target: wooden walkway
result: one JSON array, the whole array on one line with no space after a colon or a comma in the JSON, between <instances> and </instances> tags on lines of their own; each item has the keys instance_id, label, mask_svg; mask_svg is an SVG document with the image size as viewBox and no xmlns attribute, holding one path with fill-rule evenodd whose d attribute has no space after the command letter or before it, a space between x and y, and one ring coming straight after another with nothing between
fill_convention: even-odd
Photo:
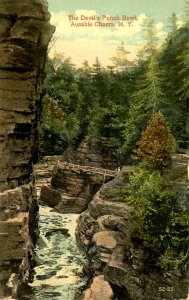
<instances>
[{"instance_id":1,"label":"wooden walkway","mask_svg":"<svg viewBox=\"0 0 189 300\"><path fill-rule=\"evenodd\" d=\"M173 155L172 156L172 161L178 163L182 163L187 165L189 160L189 155L183 154L175 154Z\"/></svg>"},{"instance_id":2,"label":"wooden walkway","mask_svg":"<svg viewBox=\"0 0 189 300\"><path fill-rule=\"evenodd\" d=\"M118 171L109 170L107 169L99 168L88 166L72 164L72 163L58 161L57 164L57 166L59 166L63 168L68 170L72 170L77 172L80 171L90 174L97 174L105 176L114 177L118 174Z\"/></svg>"}]
</instances>

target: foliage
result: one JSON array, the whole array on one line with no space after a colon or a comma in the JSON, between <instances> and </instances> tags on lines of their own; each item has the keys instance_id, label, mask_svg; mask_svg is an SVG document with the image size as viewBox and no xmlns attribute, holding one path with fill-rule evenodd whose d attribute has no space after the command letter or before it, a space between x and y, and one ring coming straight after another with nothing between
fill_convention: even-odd
<instances>
[{"instance_id":1,"label":"foliage","mask_svg":"<svg viewBox=\"0 0 189 300\"><path fill-rule=\"evenodd\" d=\"M144 249L146 254L146 264L157 266L163 269L168 268L172 268L183 267L187 260L187 256L189 237L189 224L188 213L181 206L177 195L174 194L172 189L165 178L156 170L147 164L142 163L136 168L134 173L130 178L130 195L126 200L134 206L132 216L135 223L135 228L133 234L133 243L137 245L137 248L140 244Z\"/></svg>"},{"instance_id":2,"label":"foliage","mask_svg":"<svg viewBox=\"0 0 189 300\"><path fill-rule=\"evenodd\" d=\"M76 72L69 59L65 59L57 56L54 60L49 60L46 66L47 77L45 81L46 93L43 102L43 128L49 129L49 133L58 134L60 138L66 141L67 145L75 143L83 137L87 136L94 141L98 138L107 139L107 142L114 146L114 148L119 148L121 144L121 133L124 126L123 125L127 110L128 94L131 84L132 74L128 72L118 73L114 73L110 71L105 71L97 57L94 65L91 68L86 60L83 64L83 67Z\"/></svg>"},{"instance_id":3,"label":"foliage","mask_svg":"<svg viewBox=\"0 0 189 300\"><path fill-rule=\"evenodd\" d=\"M49 135L54 137L54 135L59 136L58 140L63 141L64 145L69 145L78 139L81 134L82 130L81 128L83 124L84 120L83 115L83 107L86 107L83 104L83 96L81 92L80 93L80 88L75 75L75 71L74 67L69 58L67 59L58 56L51 60L49 59L46 65L46 71L47 75L45 81L46 94L43 100L42 122L43 122L42 126L45 132L45 138ZM45 147L48 148L48 145L45 144Z\"/></svg>"},{"instance_id":4,"label":"foliage","mask_svg":"<svg viewBox=\"0 0 189 300\"><path fill-rule=\"evenodd\" d=\"M182 79L180 88L179 88L178 92L181 99L189 99L189 39L185 45L185 47L182 52L177 58L178 60L178 64L180 67L179 75L179 79Z\"/></svg>"},{"instance_id":5,"label":"foliage","mask_svg":"<svg viewBox=\"0 0 189 300\"><path fill-rule=\"evenodd\" d=\"M114 66L115 69L116 67L116 70L123 70L129 67L131 63L128 61L127 54L131 53L127 51L126 50L123 42L121 42L121 45L117 47L116 51L116 55L109 59L113 62Z\"/></svg>"},{"instance_id":6,"label":"foliage","mask_svg":"<svg viewBox=\"0 0 189 300\"><path fill-rule=\"evenodd\" d=\"M178 23L178 18L176 14L174 13L172 13L171 17L169 19L169 23L170 31L169 38L174 36L176 33L178 29L178 25L177 21Z\"/></svg>"},{"instance_id":7,"label":"foliage","mask_svg":"<svg viewBox=\"0 0 189 300\"><path fill-rule=\"evenodd\" d=\"M93 116L91 116L91 118L88 130L88 136L90 140L94 140L103 138L109 140L117 149L121 144L121 133L124 127L123 123L125 114L125 107L119 104L116 104L109 100L108 100L106 104L106 107L100 107L98 104L93 110Z\"/></svg>"},{"instance_id":8,"label":"foliage","mask_svg":"<svg viewBox=\"0 0 189 300\"><path fill-rule=\"evenodd\" d=\"M187 25L189 21L189 0L186 0L185 3L184 20Z\"/></svg>"},{"instance_id":9,"label":"foliage","mask_svg":"<svg viewBox=\"0 0 189 300\"><path fill-rule=\"evenodd\" d=\"M147 57L150 57L154 55L157 49L158 43L158 38L157 33L155 20L150 16L146 16L146 17L143 23L142 29L143 33L143 37L145 44L145 45L141 51L139 53L139 57L143 59Z\"/></svg>"},{"instance_id":10,"label":"foliage","mask_svg":"<svg viewBox=\"0 0 189 300\"><path fill-rule=\"evenodd\" d=\"M163 90L165 97L166 101L164 105L163 112L166 118L173 133L177 140L188 140L185 130L185 126L187 118L188 105L187 90L187 53L187 45L189 41L189 28L185 26L181 28L176 31L171 31L165 44L159 56L159 62L160 66L164 68L163 85Z\"/></svg>"},{"instance_id":11,"label":"foliage","mask_svg":"<svg viewBox=\"0 0 189 300\"><path fill-rule=\"evenodd\" d=\"M170 32L164 45L158 50L158 40L155 21L151 17L147 17L143 25L143 30L145 46L140 52L138 61L134 66L128 62L126 50L123 43L117 47L115 56L111 58L114 65L108 69L104 68L97 57L94 64L90 67L86 60L82 67L76 70L70 59L58 56L47 61L45 85L46 94L43 100L42 123L45 147L49 150L49 145L57 144L61 153L67 145L76 143L84 137L89 138L94 145L95 140L103 141L112 146L111 150L123 164L127 163L137 145L136 154L145 161L137 167L130 179L130 191L128 197L128 186L123 179L117 183L115 178L113 187L106 185L103 189L110 199L125 198L134 206L133 217L135 224L135 230L133 236L133 243L141 246L145 249L146 257L146 265L150 263L161 268L174 268L184 266L187 260L188 242L188 214L181 205L182 201L175 193L163 174L163 168L169 164L172 151L174 147L174 140L169 128L176 139L188 140L189 134L189 82L188 78L189 70L189 47L188 0L186 6L186 18L184 26L178 30L177 21L177 16L173 13L170 19ZM139 139L142 132L142 136L140 142ZM141 131L147 126L146 130Z\"/></svg>"},{"instance_id":12,"label":"foliage","mask_svg":"<svg viewBox=\"0 0 189 300\"><path fill-rule=\"evenodd\" d=\"M105 69L97 57L92 67L85 61L82 67L78 69L72 64L70 58L58 56L53 59L48 60L46 66L46 75L45 84L46 94L43 105L43 128L49 128L49 133L56 134L68 144L77 142L87 136L91 139L102 138L115 145L115 151L123 163L127 163L130 159L133 152L140 137L142 130L147 124L152 114L156 111L161 111L165 117L175 138L184 141L188 140L189 125L188 59L189 28L187 20L182 28L178 29L177 22L177 16L173 13L169 20L170 28L170 32L164 45L158 49L158 39L156 31L156 24L152 17L148 16L143 25L143 34L145 46L140 53L140 58L136 64L131 65L127 58L127 51L123 43L117 47L115 55L111 58L114 65L108 69ZM48 107L50 103L54 103L54 112L50 114ZM58 120L56 111L62 112L63 116ZM186 10L189 8L187 3Z\"/></svg>"},{"instance_id":13,"label":"foliage","mask_svg":"<svg viewBox=\"0 0 189 300\"><path fill-rule=\"evenodd\" d=\"M146 129L142 132L140 141L138 142L138 147L135 151L138 157L151 162L160 170L169 165L171 161L171 155L175 149L175 142L173 137L168 126L167 125L165 120L163 116L160 112L155 112L152 116L148 123Z\"/></svg>"},{"instance_id":14,"label":"foliage","mask_svg":"<svg viewBox=\"0 0 189 300\"><path fill-rule=\"evenodd\" d=\"M142 65L139 71L135 89L132 94L129 108L128 117L125 123L125 130L123 134L124 143L123 144L122 151L126 153L128 157L131 154L133 149L134 149L139 138L142 130L146 125L152 114L155 110L160 109L164 106L165 99L162 90L162 71L159 67L156 56L151 56L146 63Z\"/></svg>"}]
</instances>

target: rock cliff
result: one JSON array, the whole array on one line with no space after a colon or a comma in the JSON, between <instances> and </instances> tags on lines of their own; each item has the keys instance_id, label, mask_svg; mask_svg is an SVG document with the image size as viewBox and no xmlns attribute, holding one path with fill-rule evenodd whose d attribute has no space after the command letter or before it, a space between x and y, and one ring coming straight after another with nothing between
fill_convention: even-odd
<instances>
[{"instance_id":1,"label":"rock cliff","mask_svg":"<svg viewBox=\"0 0 189 300\"><path fill-rule=\"evenodd\" d=\"M55 166L52 176L51 185L44 185L41 190L41 194L40 201L45 204L56 209L58 211L64 213L80 213L85 210L95 194L102 185L104 183L112 179L110 174L112 169L115 169L117 163L115 158L114 160L108 145L104 148L99 146L99 148L93 147L84 139L76 149L69 148L60 159L60 163ZM110 172L106 173L105 175L106 169L110 169ZM91 171L92 168L97 169Z\"/></svg>"},{"instance_id":2,"label":"rock cliff","mask_svg":"<svg viewBox=\"0 0 189 300\"><path fill-rule=\"evenodd\" d=\"M100 141L102 140L97 140L95 144L94 143L90 143L87 139L83 139L78 146L68 148L63 155L61 160L76 164L102 168L109 169L113 170L117 168L118 164L118 160L114 152L115 151L114 147L106 142Z\"/></svg>"},{"instance_id":3,"label":"rock cliff","mask_svg":"<svg viewBox=\"0 0 189 300\"><path fill-rule=\"evenodd\" d=\"M88 264L84 267L87 274L94 278L92 283L88 290L83 294L83 299L93 299L91 295L101 292L95 284L98 280L99 276L104 276L105 284L110 284L106 299L112 299L112 292L118 300L135 300L186 299L187 297L189 278L187 272L181 274L180 270L175 270L163 272L148 267L148 272L144 260L145 254L142 249L133 247L130 237L132 233L133 227L129 213L132 209L125 201L121 201L121 194L125 193L124 197L127 198L128 182L128 174L130 170L125 169L114 179L102 186L89 205L87 210L80 215L76 235L78 244L89 260Z\"/></svg>"},{"instance_id":4,"label":"rock cliff","mask_svg":"<svg viewBox=\"0 0 189 300\"><path fill-rule=\"evenodd\" d=\"M29 273L29 266L33 256L33 246L32 239L35 235L34 231L37 206L34 184L34 180L32 176L32 165L36 162L38 154L38 123L39 119L42 94L42 78L47 46L54 29L49 23L50 16L48 12L47 3L41 0L1 0L0 3L0 159L0 254L0 298L7 296L16 297L18 286L23 282L28 279Z\"/></svg>"}]
</instances>

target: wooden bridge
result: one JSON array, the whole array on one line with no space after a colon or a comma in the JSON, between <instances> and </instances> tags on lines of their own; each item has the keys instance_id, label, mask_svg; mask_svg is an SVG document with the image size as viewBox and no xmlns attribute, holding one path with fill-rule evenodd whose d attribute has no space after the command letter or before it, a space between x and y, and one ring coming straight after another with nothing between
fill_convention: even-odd
<instances>
[{"instance_id":1,"label":"wooden bridge","mask_svg":"<svg viewBox=\"0 0 189 300\"><path fill-rule=\"evenodd\" d=\"M72 170L78 172L82 171L83 172L90 174L97 174L105 176L114 177L118 174L118 171L109 170L107 169L99 168L88 166L82 165L78 165L66 162L61 162L60 159L57 163L57 166L59 166L63 168L68 170Z\"/></svg>"},{"instance_id":2,"label":"wooden bridge","mask_svg":"<svg viewBox=\"0 0 189 300\"><path fill-rule=\"evenodd\" d=\"M183 170L183 173L187 172L187 177L189 181L189 155L185 154L176 154L172 156L173 167L177 168L178 167ZM173 172L175 172L174 170Z\"/></svg>"}]
</instances>

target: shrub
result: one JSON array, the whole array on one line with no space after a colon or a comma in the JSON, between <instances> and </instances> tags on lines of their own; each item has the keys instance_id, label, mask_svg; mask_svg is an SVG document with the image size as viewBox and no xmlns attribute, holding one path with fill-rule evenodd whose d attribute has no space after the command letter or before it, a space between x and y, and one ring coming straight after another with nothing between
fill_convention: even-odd
<instances>
[{"instance_id":1,"label":"shrub","mask_svg":"<svg viewBox=\"0 0 189 300\"><path fill-rule=\"evenodd\" d=\"M146 128L142 133L141 138L138 144L138 148L134 151L137 155L139 157L145 160L153 162L157 168L161 170L169 165L171 161L171 155L175 149L175 141L165 120L163 116L160 112L155 112L151 118Z\"/></svg>"},{"instance_id":2,"label":"shrub","mask_svg":"<svg viewBox=\"0 0 189 300\"><path fill-rule=\"evenodd\" d=\"M146 250L148 263L149 263L162 268L174 268L183 266L187 260L187 256L189 236L189 220L187 211L184 211L179 202L179 200L174 193L164 177L159 171L154 169L143 163L136 168L135 172L130 179L130 193L128 200L134 207L132 214L135 226L132 239L135 246L140 245Z\"/></svg>"}]
</instances>

